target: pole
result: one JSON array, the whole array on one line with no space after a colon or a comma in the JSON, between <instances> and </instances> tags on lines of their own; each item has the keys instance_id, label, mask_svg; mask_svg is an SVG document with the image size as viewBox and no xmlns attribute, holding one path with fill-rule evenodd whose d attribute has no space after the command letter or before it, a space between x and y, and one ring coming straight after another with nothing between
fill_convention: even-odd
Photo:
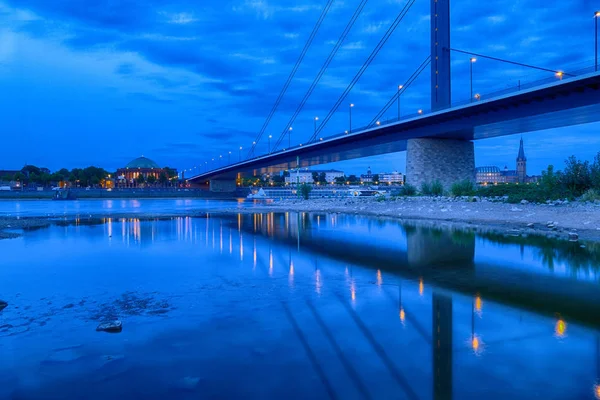
<instances>
[{"instance_id":1,"label":"pole","mask_svg":"<svg viewBox=\"0 0 600 400\"><path fill-rule=\"evenodd\" d=\"M600 11L596 11L596 12L594 15L596 22L596 39L594 43L596 44L595 51L596 57L595 70L597 73L598 69L598 18L600 18Z\"/></svg>"},{"instance_id":2,"label":"pole","mask_svg":"<svg viewBox=\"0 0 600 400\"><path fill-rule=\"evenodd\" d=\"M471 59L470 64L470 100L472 103L473 99L473 62Z\"/></svg>"},{"instance_id":3,"label":"pole","mask_svg":"<svg viewBox=\"0 0 600 400\"><path fill-rule=\"evenodd\" d=\"M397 101L398 115L398 121L400 118L400 92L401 88L399 85L398 90L398 97Z\"/></svg>"},{"instance_id":4,"label":"pole","mask_svg":"<svg viewBox=\"0 0 600 400\"><path fill-rule=\"evenodd\" d=\"M240 146L239 151L239 162L241 162L241 152L242 148Z\"/></svg>"},{"instance_id":5,"label":"pole","mask_svg":"<svg viewBox=\"0 0 600 400\"><path fill-rule=\"evenodd\" d=\"M291 135L292 127L290 127L288 131L288 149L291 148Z\"/></svg>"},{"instance_id":6,"label":"pole","mask_svg":"<svg viewBox=\"0 0 600 400\"><path fill-rule=\"evenodd\" d=\"M352 130L352 110L353 104L350 104L349 111L349 131L351 134Z\"/></svg>"}]
</instances>

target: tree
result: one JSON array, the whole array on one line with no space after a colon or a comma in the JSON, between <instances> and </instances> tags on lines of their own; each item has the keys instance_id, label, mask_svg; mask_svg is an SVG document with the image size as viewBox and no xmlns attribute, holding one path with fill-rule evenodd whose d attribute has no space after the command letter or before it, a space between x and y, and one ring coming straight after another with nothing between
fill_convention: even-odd
<instances>
[{"instance_id":1,"label":"tree","mask_svg":"<svg viewBox=\"0 0 600 400\"><path fill-rule=\"evenodd\" d=\"M348 177L348 181L351 183L355 183L360 181L359 180L356 175L353 175L353 174Z\"/></svg>"},{"instance_id":2,"label":"tree","mask_svg":"<svg viewBox=\"0 0 600 400\"><path fill-rule=\"evenodd\" d=\"M139 185L143 185L146 181L145 176L144 178L143 174L139 174L136 180L136 181Z\"/></svg>"},{"instance_id":3,"label":"tree","mask_svg":"<svg viewBox=\"0 0 600 400\"><path fill-rule=\"evenodd\" d=\"M313 187L305 183L303 183L300 187L300 192L302 196L305 200L308 200Z\"/></svg>"},{"instance_id":4,"label":"tree","mask_svg":"<svg viewBox=\"0 0 600 400\"><path fill-rule=\"evenodd\" d=\"M290 171L286 170L284 172L283 170L283 175L284 179L285 177L289 177L290 175Z\"/></svg>"},{"instance_id":5,"label":"tree","mask_svg":"<svg viewBox=\"0 0 600 400\"><path fill-rule=\"evenodd\" d=\"M600 151L594 158L593 162L590 168L590 173L591 183L594 189L599 190L600 188Z\"/></svg>"},{"instance_id":6,"label":"tree","mask_svg":"<svg viewBox=\"0 0 600 400\"><path fill-rule=\"evenodd\" d=\"M379 174L374 174L376 175L373 175L372 179L373 183L378 184L380 179Z\"/></svg>"},{"instance_id":7,"label":"tree","mask_svg":"<svg viewBox=\"0 0 600 400\"><path fill-rule=\"evenodd\" d=\"M592 181L590 171L590 166L588 161L583 161L579 160L574 156L570 156L565 162L566 166L561 178L561 182L568 188L572 195L579 196L589 189L591 187Z\"/></svg>"},{"instance_id":8,"label":"tree","mask_svg":"<svg viewBox=\"0 0 600 400\"><path fill-rule=\"evenodd\" d=\"M312 172L313 183L315 183L319 182L319 174L316 172Z\"/></svg>"},{"instance_id":9,"label":"tree","mask_svg":"<svg viewBox=\"0 0 600 400\"><path fill-rule=\"evenodd\" d=\"M166 173L164 171L160 173L159 178L159 183L165 187L169 180Z\"/></svg>"},{"instance_id":10,"label":"tree","mask_svg":"<svg viewBox=\"0 0 600 400\"><path fill-rule=\"evenodd\" d=\"M318 177L318 182L324 184L326 184L327 183L326 178L326 174L325 172L321 172Z\"/></svg>"},{"instance_id":11,"label":"tree","mask_svg":"<svg viewBox=\"0 0 600 400\"><path fill-rule=\"evenodd\" d=\"M155 176L153 175L149 175L151 176L148 176L147 180L148 184L153 185L155 184L157 180Z\"/></svg>"},{"instance_id":12,"label":"tree","mask_svg":"<svg viewBox=\"0 0 600 400\"><path fill-rule=\"evenodd\" d=\"M285 179L283 176L279 175L276 175L272 177L272 179L273 183L277 185L282 185L285 183Z\"/></svg>"},{"instance_id":13,"label":"tree","mask_svg":"<svg viewBox=\"0 0 600 400\"><path fill-rule=\"evenodd\" d=\"M169 167L164 167L163 170L167 175L168 178L173 178L177 177L177 170Z\"/></svg>"},{"instance_id":14,"label":"tree","mask_svg":"<svg viewBox=\"0 0 600 400\"><path fill-rule=\"evenodd\" d=\"M336 184L341 185L345 184L346 180L346 177L344 176L339 176L334 179Z\"/></svg>"}]
</instances>

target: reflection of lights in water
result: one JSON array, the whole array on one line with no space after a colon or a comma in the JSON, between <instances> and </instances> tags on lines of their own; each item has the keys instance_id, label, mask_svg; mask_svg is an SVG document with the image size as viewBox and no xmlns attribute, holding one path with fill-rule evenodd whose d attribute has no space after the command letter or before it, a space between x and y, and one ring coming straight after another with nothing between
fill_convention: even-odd
<instances>
[{"instance_id":1,"label":"reflection of lights in water","mask_svg":"<svg viewBox=\"0 0 600 400\"><path fill-rule=\"evenodd\" d=\"M403 325L404 325L405 321L405 312L403 308L401 308L399 313L399 317Z\"/></svg>"},{"instance_id":2,"label":"reflection of lights in water","mask_svg":"<svg viewBox=\"0 0 600 400\"><path fill-rule=\"evenodd\" d=\"M564 320L560 319L556 322L555 329L555 336L558 338L562 338L566 337L567 324Z\"/></svg>"},{"instance_id":3,"label":"reflection of lights in water","mask_svg":"<svg viewBox=\"0 0 600 400\"><path fill-rule=\"evenodd\" d=\"M423 280L424 279L420 278L419 283L419 295L422 296L423 296L424 290L424 285Z\"/></svg>"},{"instance_id":4,"label":"reflection of lights in water","mask_svg":"<svg viewBox=\"0 0 600 400\"><path fill-rule=\"evenodd\" d=\"M222 255L223 249L223 228L221 224L220 229L220 252Z\"/></svg>"},{"instance_id":5,"label":"reflection of lights in water","mask_svg":"<svg viewBox=\"0 0 600 400\"><path fill-rule=\"evenodd\" d=\"M294 280L294 267L293 262L290 262L289 277L289 282L290 286L293 286Z\"/></svg>"},{"instance_id":6,"label":"reflection of lights in water","mask_svg":"<svg viewBox=\"0 0 600 400\"><path fill-rule=\"evenodd\" d=\"M482 311L482 307L483 303L481 298L480 296L476 296L475 301L475 310L480 317L481 317Z\"/></svg>"},{"instance_id":7,"label":"reflection of lights in water","mask_svg":"<svg viewBox=\"0 0 600 400\"><path fill-rule=\"evenodd\" d=\"M232 245L232 232L230 227L229 234L229 252L231 255L233 250Z\"/></svg>"},{"instance_id":8,"label":"reflection of lights in water","mask_svg":"<svg viewBox=\"0 0 600 400\"><path fill-rule=\"evenodd\" d=\"M484 349L484 343L481 337L482 336L476 335L478 334L473 334L468 340L468 345L471 349L475 355L479 355L483 353Z\"/></svg>"},{"instance_id":9,"label":"reflection of lights in water","mask_svg":"<svg viewBox=\"0 0 600 400\"><path fill-rule=\"evenodd\" d=\"M241 232L241 214L238 214L238 232Z\"/></svg>"},{"instance_id":10,"label":"reflection of lights in water","mask_svg":"<svg viewBox=\"0 0 600 400\"><path fill-rule=\"evenodd\" d=\"M354 279L353 280L352 278L350 287L351 291L351 298L354 303L356 300L356 289Z\"/></svg>"},{"instance_id":11,"label":"reflection of lights in water","mask_svg":"<svg viewBox=\"0 0 600 400\"><path fill-rule=\"evenodd\" d=\"M112 237L112 218L108 218L107 226L108 228L108 236L111 237Z\"/></svg>"},{"instance_id":12,"label":"reflection of lights in water","mask_svg":"<svg viewBox=\"0 0 600 400\"><path fill-rule=\"evenodd\" d=\"M270 250L269 253L269 275L272 276L273 274L273 257L272 250Z\"/></svg>"},{"instance_id":13,"label":"reflection of lights in water","mask_svg":"<svg viewBox=\"0 0 600 400\"><path fill-rule=\"evenodd\" d=\"M256 242L256 238L254 238L253 253L253 269L255 269L257 264L257 253Z\"/></svg>"},{"instance_id":14,"label":"reflection of lights in water","mask_svg":"<svg viewBox=\"0 0 600 400\"><path fill-rule=\"evenodd\" d=\"M380 288L382 284L383 283L381 271L379 270L377 270L377 284Z\"/></svg>"},{"instance_id":15,"label":"reflection of lights in water","mask_svg":"<svg viewBox=\"0 0 600 400\"><path fill-rule=\"evenodd\" d=\"M600 383L599 383L594 386L594 394L596 399L600 400Z\"/></svg>"},{"instance_id":16,"label":"reflection of lights in water","mask_svg":"<svg viewBox=\"0 0 600 400\"><path fill-rule=\"evenodd\" d=\"M243 249L244 251L243 246L243 235L240 235L240 260L243 261L243 256L244 254Z\"/></svg>"},{"instance_id":17,"label":"reflection of lights in water","mask_svg":"<svg viewBox=\"0 0 600 400\"><path fill-rule=\"evenodd\" d=\"M317 269L315 273L315 287L317 294L321 295L321 291L322 283L321 274L320 270Z\"/></svg>"}]
</instances>

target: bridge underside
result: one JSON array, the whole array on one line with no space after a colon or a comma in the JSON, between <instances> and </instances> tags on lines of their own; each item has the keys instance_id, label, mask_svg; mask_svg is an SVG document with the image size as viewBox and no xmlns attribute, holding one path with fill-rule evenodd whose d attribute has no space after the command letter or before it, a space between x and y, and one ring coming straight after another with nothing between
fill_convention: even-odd
<instances>
[{"instance_id":1,"label":"bridge underside","mask_svg":"<svg viewBox=\"0 0 600 400\"><path fill-rule=\"evenodd\" d=\"M396 152L406 151L409 139L448 139L468 141L596 122L600 121L600 74L595 73L578 78L525 91L512 95L473 103L465 106L457 107L345 135L330 137L318 142L258 157L202 174L190 179L192 183L204 182L213 179L235 179L241 176L255 176L265 173L274 173L284 170L342 161ZM431 162L430 167L435 168L436 164Z\"/></svg>"}]
</instances>

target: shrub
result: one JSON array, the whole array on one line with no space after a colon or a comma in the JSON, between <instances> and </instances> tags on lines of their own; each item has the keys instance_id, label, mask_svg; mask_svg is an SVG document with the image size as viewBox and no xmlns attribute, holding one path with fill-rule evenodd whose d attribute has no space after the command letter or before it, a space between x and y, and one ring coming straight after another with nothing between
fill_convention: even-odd
<instances>
[{"instance_id":1,"label":"shrub","mask_svg":"<svg viewBox=\"0 0 600 400\"><path fill-rule=\"evenodd\" d=\"M407 184L406 184L402 187L401 192L404 196L414 196L416 193L416 189L413 185Z\"/></svg>"},{"instance_id":2,"label":"shrub","mask_svg":"<svg viewBox=\"0 0 600 400\"><path fill-rule=\"evenodd\" d=\"M376 197L376 201L379 202L384 202L386 199L384 195L380 195Z\"/></svg>"},{"instance_id":3,"label":"shrub","mask_svg":"<svg viewBox=\"0 0 600 400\"><path fill-rule=\"evenodd\" d=\"M575 196L579 196L588 190L592 186L591 169L588 161L580 161L574 156L570 156L565 162L565 169L560 178L560 182Z\"/></svg>"},{"instance_id":4,"label":"shrub","mask_svg":"<svg viewBox=\"0 0 600 400\"><path fill-rule=\"evenodd\" d=\"M302 196L305 200L308 200L311 192L313 187L305 183L300 186L300 192Z\"/></svg>"},{"instance_id":5,"label":"shrub","mask_svg":"<svg viewBox=\"0 0 600 400\"><path fill-rule=\"evenodd\" d=\"M431 191L432 195L437 196L442 196L444 192L443 186L443 185L437 180L431 183Z\"/></svg>"},{"instance_id":6,"label":"shrub","mask_svg":"<svg viewBox=\"0 0 600 400\"><path fill-rule=\"evenodd\" d=\"M421 186L421 194L428 196L432 194L431 187L431 185L425 182L423 182Z\"/></svg>"},{"instance_id":7,"label":"shrub","mask_svg":"<svg viewBox=\"0 0 600 400\"><path fill-rule=\"evenodd\" d=\"M584 193L581 199L583 201L587 202L591 202L600 201L600 193L598 192L594 189L590 189Z\"/></svg>"},{"instance_id":8,"label":"shrub","mask_svg":"<svg viewBox=\"0 0 600 400\"><path fill-rule=\"evenodd\" d=\"M471 196L475 194L475 190L473 182L470 180L467 179L457 182L452 185L451 190L452 195L456 197L461 196Z\"/></svg>"},{"instance_id":9,"label":"shrub","mask_svg":"<svg viewBox=\"0 0 600 400\"><path fill-rule=\"evenodd\" d=\"M426 183L424 182L421 187L421 193L425 195L435 196L439 196L443 195L444 191L443 186L438 180L436 180L430 183Z\"/></svg>"}]
</instances>

